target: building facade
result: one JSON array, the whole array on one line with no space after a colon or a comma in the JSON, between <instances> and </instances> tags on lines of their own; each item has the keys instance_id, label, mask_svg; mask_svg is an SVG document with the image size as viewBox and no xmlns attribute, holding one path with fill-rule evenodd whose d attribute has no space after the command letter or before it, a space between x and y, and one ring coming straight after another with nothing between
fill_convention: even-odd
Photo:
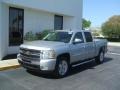
<instances>
[{"instance_id":1,"label":"building facade","mask_svg":"<svg viewBox=\"0 0 120 90\"><path fill-rule=\"evenodd\" d=\"M82 27L82 7L83 3L82 0L0 0L0 59L9 54L13 54L18 53L19 49L19 45L23 43L23 38L26 33L30 31L35 32L39 32L46 29L56 29L54 30L61 29L59 30L66 29L81 29Z\"/></svg>"}]
</instances>

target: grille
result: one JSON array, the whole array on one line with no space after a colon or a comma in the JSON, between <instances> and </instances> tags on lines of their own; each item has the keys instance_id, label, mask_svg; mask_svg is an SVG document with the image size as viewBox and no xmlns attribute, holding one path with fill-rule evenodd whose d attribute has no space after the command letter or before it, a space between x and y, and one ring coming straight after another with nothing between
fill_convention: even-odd
<instances>
[{"instance_id":1,"label":"grille","mask_svg":"<svg viewBox=\"0 0 120 90\"><path fill-rule=\"evenodd\" d=\"M22 60L29 61L33 61L31 60L38 61L40 60L40 51L36 50L33 50L24 48L20 48L20 53Z\"/></svg>"}]
</instances>

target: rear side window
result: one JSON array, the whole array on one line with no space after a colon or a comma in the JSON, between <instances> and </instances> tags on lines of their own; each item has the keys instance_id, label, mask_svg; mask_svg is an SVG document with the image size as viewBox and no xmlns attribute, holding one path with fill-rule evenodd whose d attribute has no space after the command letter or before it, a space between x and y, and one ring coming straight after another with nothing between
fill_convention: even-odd
<instances>
[{"instance_id":1,"label":"rear side window","mask_svg":"<svg viewBox=\"0 0 120 90\"><path fill-rule=\"evenodd\" d=\"M86 42L92 42L93 40L90 32L84 32L85 38L86 38Z\"/></svg>"}]
</instances>

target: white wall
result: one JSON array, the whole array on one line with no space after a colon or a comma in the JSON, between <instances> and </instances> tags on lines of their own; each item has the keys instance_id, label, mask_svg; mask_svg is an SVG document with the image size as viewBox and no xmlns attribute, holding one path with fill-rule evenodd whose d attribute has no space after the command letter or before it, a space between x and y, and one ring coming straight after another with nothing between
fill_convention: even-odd
<instances>
[{"instance_id":1,"label":"white wall","mask_svg":"<svg viewBox=\"0 0 120 90\"><path fill-rule=\"evenodd\" d=\"M82 7L80 6L82 1L83 0L2 0L5 2L11 4L18 5L16 6L28 7L36 9L40 9L41 10L53 12L61 14L70 15L74 16L74 13L71 12L75 12L75 11L78 7L78 5L80 9Z\"/></svg>"},{"instance_id":2,"label":"white wall","mask_svg":"<svg viewBox=\"0 0 120 90\"><path fill-rule=\"evenodd\" d=\"M82 0L3 0L4 2L9 4L18 6L23 7L31 8L34 9L41 10L49 12L56 13L69 16L73 16L74 17L72 22L74 23L73 27L71 28L76 28L81 29L81 24L82 26L81 22L82 18L82 4L83 4Z\"/></svg>"},{"instance_id":3,"label":"white wall","mask_svg":"<svg viewBox=\"0 0 120 90\"><path fill-rule=\"evenodd\" d=\"M27 32L31 31L36 32L41 32L43 30L48 29L52 29L50 30L54 29L54 17L55 13L51 13L38 10L36 10L25 8L24 11L24 34ZM70 17L70 16L63 15L63 29L72 29L74 26L74 21L73 23L74 17Z\"/></svg>"},{"instance_id":4,"label":"white wall","mask_svg":"<svg viewBox=\"0 0 120 90\"><path fill-rule=\"evenodd\" d=\"M39 32L46 29L54 29L54 14L46 12L36 10L28 9L24 9L24 34L27 32L31 31L35 32Z\"/></svg>"},{"instance_id":5,"label":"white wall","mask_svg":"<svg viewBox=\"0 0 120 90\"><path fill-rule=\"evenodd\" d=\"M63 16L63 29L72 29L74 26L74 21L73 23L74 17L67 16Z\"/></svg>"},{"instance_id":6,"label":"white wall","mask_svg":"<svg viewBox=\"0 0 120 90\"><path fill-rule=\"evenodd\" d=\"M0 26L1 24L1 33L0 31L1 36L0 34L1 40L0 38L1 42L1 44L0 42L1 46L1 47L0 51L1 55L0 57L4 58L2 57L5 56L8 54L13 54L18 52L19 48L18 46L14 47L10 47L9 44L9 6L7 4L1 3L0 2L1 6L0 10L1 8L1 14L0 12L1 16L1 21L0 19L1 23Z\"/></svg>"},{"instance_id":7,"label":"white wall","mask_svg":"<svg viewBox=\"0 0 120 90\"><path fill-rule=\"evenodd\" d=\"M1 29L2 31L1 25L2 27L1 22L2 24L1 19L1 0L0 3L0 61L1 59L2 54L1 50L2 46L1 41Z\"/></svg>"},{"instance_id":8,"label":"white wall","mask_svg":"<svg viewBox=\"0 0 120 90\"><path fill-rule=\"evenodd\" d=\"M8 34L9 36L8 31L8 27L9 29L8 24L9 18L8 17L9 13L8 6L2 3L1 4L1 14L0 12L1 16L1 21L0 19L1 23L0 26L1 24L1 33L0 31L1 35L1 50L0 51L2 56L3 56L7 55L7 51L8 47L7 49L8 45Z\"/></svg>"},{"instance_id":9,"label":"white wall","mask_svg":"<svg viewBox=\"0 0 120 90\"><path fill-rule=\"evenodd\" d=\"M46 12L38 10L28 9L25 8L24 11L24 34L27 32L31 31L35 32L39 32L46 29L52 29L50 30L54 29L54 15L56 14L52 13ZM73 26L74 28L73 17L63 15L63 29L70 29L71 27L71 30Z\"/></svg>"}]
</instances>

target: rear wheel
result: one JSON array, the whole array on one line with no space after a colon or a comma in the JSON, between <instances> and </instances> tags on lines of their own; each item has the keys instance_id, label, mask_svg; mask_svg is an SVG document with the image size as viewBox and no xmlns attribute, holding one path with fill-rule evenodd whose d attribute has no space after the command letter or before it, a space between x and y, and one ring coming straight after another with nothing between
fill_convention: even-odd
<instances>
[{"instance_id":1,"label":"rear wheel","mask_svg":"<svg viewBox=\"0 0 120 90\"><path fill-rule=\"evenodd\" d=\"M104 52L102 51L101 50L99 54L95 59L96 63L99 64L103 63L104 61Z\"/></svg>"}]
</instances>

